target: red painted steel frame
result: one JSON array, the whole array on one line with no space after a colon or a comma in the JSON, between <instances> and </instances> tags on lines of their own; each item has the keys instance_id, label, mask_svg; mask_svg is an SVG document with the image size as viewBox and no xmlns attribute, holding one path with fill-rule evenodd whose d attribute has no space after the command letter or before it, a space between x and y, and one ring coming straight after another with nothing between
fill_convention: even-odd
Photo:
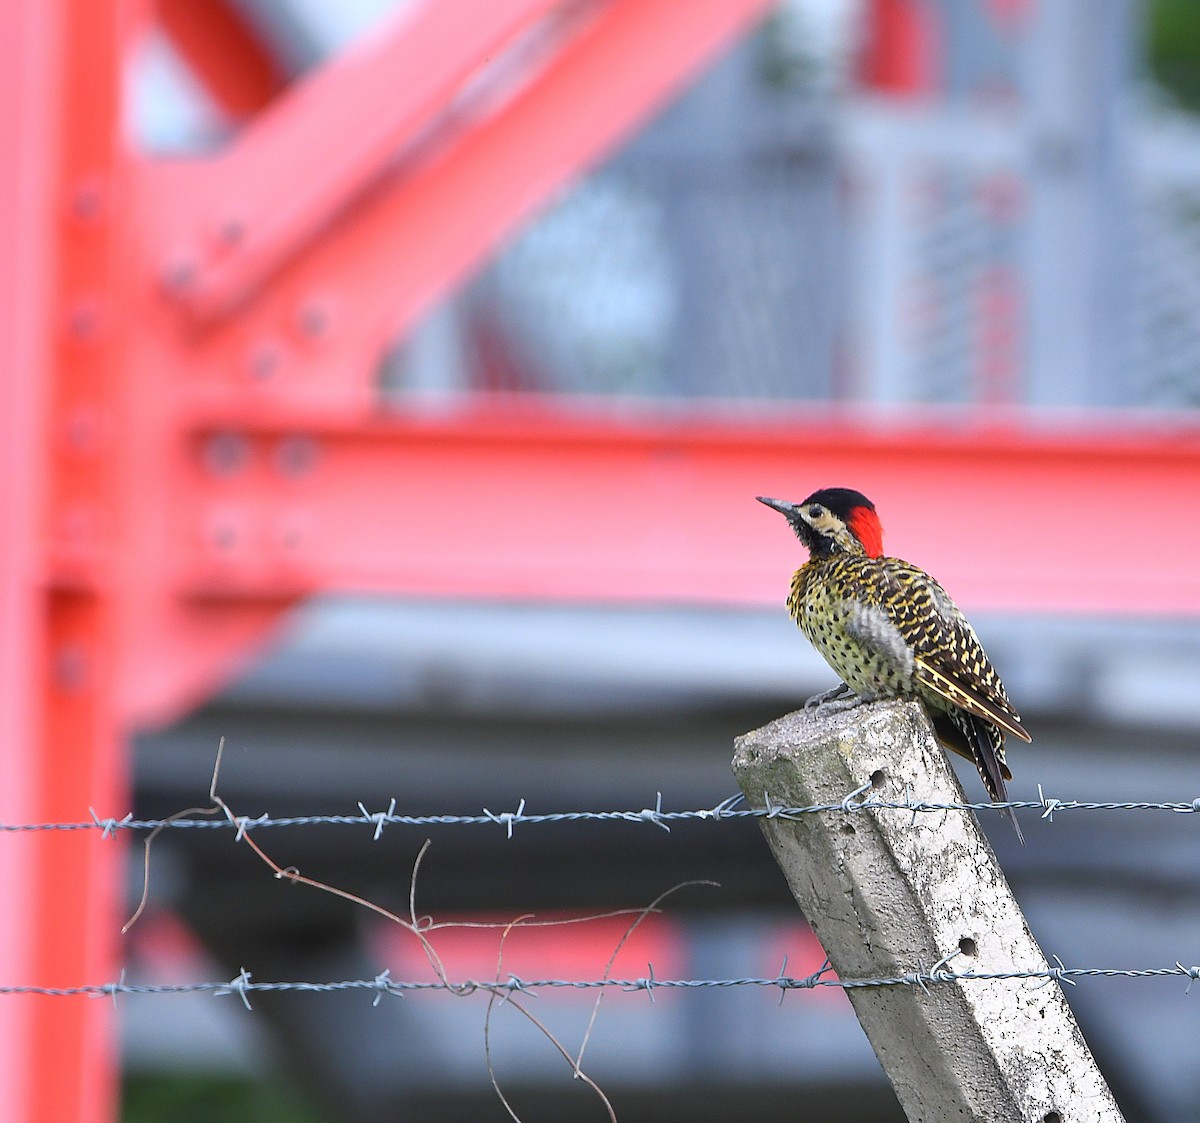
<instances>
[{"instance_id":1,"label":"red painted steel frame","mask_svg":"<svg viewBox=\"0 0 1200 1123\"><path fill-rule=\"evenodd\" d=\"M346 509L363 510L368 493L386 510L407 439L400 429L391 441L376 440L374 374L393 339L549 195L606 152L768 4L761 0L623 0L582 7L568 23L530 24L546 5L524 0L506 23L482 17L500 6L483 3L477 29L449 36L442 5L426 5L352 57L362 69L349 76L345 59L278 102L223 158L148 168L141 182L140 229L150 279L134 312L139 328L129 367L142 417L128 439L148 442L133 454L142 462L162 465L162 474L143 482L144 517L129 529L146 578L129 604L126 631L142 641L124 646L122 709L140 721L159 721L208 695L221 673L230 674L294 596L315 590L307 556L325 530L314 517L314 484L287 468L276 511L241 496L237 482L246 425L269 424L302 447L312 426L337 425L380 458L363 494L345 495ZM232 580L229 597L190 596L190 574L216 554L228 572L263 575L248 559L257 548L281 562L280 584ZM372 143L328 149L328 124L354 112L341 83L348 78L373 120ZM418 37L428 74L421 81L390 89L389 50L411 58L410 34ZM224 252L199 253L205 231L218 230L238 198L251 222ZM430 92L452 90L456 80L493 93L470 112L447 115ZM507 74L514 66L504 36L534 59L519 85L477 73L481 59L494 50L493 65ZM432 137L397 165L381 137L402 143L417 134ZM227 439L210 445L212 408L219 408ZM321 185L291 200L292 183L317 177ZM198 508L192 501L197 484L206 498Z\"/></svg>"},{"instance_id":2,"label":"red painted steel frame","mask_svg":"<svg viewBox=\"0 0 1200 1123\"><path fill-rule=\"evenodd\" d=\"M492 59L557 6L557 0L458 0L453 4L422 4L398 13L391 27L358 43L292 91L244 132L226 153L188 169L189 188L153 207L153 213L169 217L171 231L192 231L192 238L174 247L174 259L165 266L175 271L179 296L199 317L210 319L236 308L256 292L263 278L322 229L442 115L467 82L487 67Z\"/></svg>"},{"instance_id":3,"label":"red painted steel frame","mask_svg":"<svg viewBox=\"0 0 1200 1123\"><path fill-rule=\"evenodd\" d=\"M369 488L385 511L388 468L407 435L379 443L365 387L393 332L475 263L540 200L598 156L765 7L765 0L626 0L572 7L567 19L547 0L471 0L410 6L407 17L279 99L222 157L161 170L127 149L120 100L124 69L151 16L151 0L25 0L0 39L1 142L9 175L0 181L0 244L9 270L0 299L0 458L0 725L9 747L0 766L0 820L75 820L91 805L108 814L123 804L121 737L134 725L200 699L261 639L291 601L324 580L310 562L322 445L289 431L274 452L283 490L243 504L242 451L256 456L260 441L224 433L209 441L203 405L213 396L273 425L280 403L305 401L349 443L381 458ZM5 839L0 856L10 923L0 937L4 983L66 984L115 978L120 845L80 833ZM5 1117L61 1123L111 1120L116 1096L110 1004L9 999L0 1004L0 1069ZM232 72L212 37L230 22L163 0L169 29L218 97L234 110L261 102L273 88L266 59L236 26L238 56L255 60L249 81ZM396 250L394 228L423 223L419 272L392 278L372 263ZM287 572L268 588L256 563L238 563L263 521ZM333 243L340 274L324 276L318 250ZM466 179L439 203L429 194L449 185L445 169ZM218 558L218 590L205 568Z\"/></svg>"},{"instance_id":4,"label":"red painted steel frame","mask_svg":"<svg viewBox=\"0 0 1200 1123\"><path fill-rule=\"evenodd\" d=\"M196 434L189 492L196 506L180 508L173 568L193 597L211 599L326 588L403 590L440 595L777 605L802 552L781 520L753 501L761 493L799 500L816 487L843 484L862 488L879 506L888 550L932 569L964 605L995 611L1111 615L1200 614L1200 528L1193 491L1200 476L1200 429L1071 427L1040 433L1013 417L1009 424L898 422L875 426L816 407L785 420L671 424L591 421L544 405L482 408L453 420L394 419L365 426L265 415L255 424L239 413L233 430L216 410ZM215 480L203 449L236 431L243 442L237 467ZM193 549L184 528L223 522L239 529L233 538L204 552ZM1122 525L1120 512L1136 512L1138 525L1170 527L1171 550L1147 550L1144 538ZM292 444L297 423L306 435L301 446Z\"/></svg>"},{"instance_id":5,"label":"red painted steel frame","mask_svg":"<svg viewBox=\"0 0 1200 1123\"><path fill-rule=\"evenodd\" d=\"M51 60L56 57L57 22L51 9L29 4L17 10L0 40L0 72L6 85L0 103L0 159L8 174L0 174L0 259L5 267L0 315L0 746L0 818L33 821L40 811L40 763L33 748L43 743L46 645L43 593L43 562L36 535L45 484L39 425L46 412L47 384L29 373L47 368L51 300L48 244L53 215L52 133L45 120L55 112ZM35 976L37 930L29 921L29 905L37 899L37 847L34 838L13 836L0 845L0 883L4 891L8 922L0 926L0 966L8 983ZM33 1009L0 1005L0 1083L4 1114L21 1121L32 1117L33 1081L53 1079L47 1056L40 1056L29 1029Z\"/></svg>"},{"instance_id":6,"label":"red painted steel frame","mask_svg":"<svg viewBox=\"0 0 1200 1123\"><path fill-rule=\"evenodd\" d=\"M858 63L859 77L863 84L881 93L909 97L931 94L940 76L934 72L938 59L936 47L936 16L933 0L867 0L863 23L865 41Z\"/></svg>"},{"instance_id":7,"label":"red painted steel frame","mask_svg":"<svg viewBox=\"0 0 1200 1123\"><path fill-rule=\"evenodd\" d=\"M256 35L252 26L238 9L234 0L154 0L155 15L161 27L219 107L234 120L241 120L264 108L284 88L285 80L281 65Z\"/></svg>"},{"instance_id":8,"label":"red painted steel frame","mask_svg":"<svg viewBox=\"0 0 1200 1123\"><path fill-rule=\"evenodd\" d=\"M125 799L115 690L116 613L109 561L115 545L116 463L109 450L118 426L114 310L120 303L112 204L123 192L117 134L120 49L125 29L112 6L80 2L14 5L0 45L0 81L4 82L0 218L5 237L0 421L5 472L0 489L3 601L0 605L0 722L4 735L0 817L5 821L56 821ZM6 836L2 850L6 917L2 965L5 982L52 986L67 979L112 978L117 964L122 844L97 846L80 836L62 833L29 841ZM56 1004L18 999L0 1004L0 1051L5 1119L97 1122L111 1118L116 1076L111 1004Z\"/></svg>"},{"instance_id":9,"label":"red painted steel frame","mask_svg":"<svg viewBox=\"0 0 1200 1123\"><path fill-rule=\"evenodd\" d=\"M386 589L418 594L778 603L799 548L752 496L840 483L864 488L879 503L891 548L934 570L965 603L999 609L1200 613L1194 507L1200 440L1194 432L1039 434L1022 427L876 426L812 409L770 423L606 422L552 406L491 402L442 418L380 416L371 383L386 347L538 205L602 155L767 6L766 0L619 0L562 8L545 0L430 0L277 99L221 155L159 167L125 150L118 128L120 71L147 16L136 0L28 0L0 44L3 155L19 174L0 181L0 242L10 267L1 320L0 725L10 747L0 766L0 819L76 818L91 804L107 815L121 808L119 734L201 700L253 651L295 599L325 589ZM10 915L24 918L0 934L4 982L76 983L113 977L117 845L73 837L0 845ZM0 1001L0 1065L13 1118L99 1121L110 1117L113 1080L108 1003ZM1172 550L1141 550L1128 521L1171 528ZM216 22L188 23L194 57L213 62ZM229 73L200 64L199 74L220 87Z\"/></svg>"}]
</instances>

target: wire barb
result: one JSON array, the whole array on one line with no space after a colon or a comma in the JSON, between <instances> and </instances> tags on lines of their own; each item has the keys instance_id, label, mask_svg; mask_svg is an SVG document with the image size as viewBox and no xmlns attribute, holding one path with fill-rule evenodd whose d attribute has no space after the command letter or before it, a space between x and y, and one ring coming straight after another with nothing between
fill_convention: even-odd
<instances>
[{"instance_id":1,"label":"wire barb","mask_svg":"<svg viewBox=\"0 0 1200 1123\"><path fill-rule=\"evenodd\" d=\"M257 817L241 816L235 817L231 820L236 826L235 842L239 842L244 839L249 828L261 825L270 821L270 817L266 812Z\"/></svg>"},{"instance_id":2,"label":"wire barb","mask_svg":"<svg viewBox=\"0 0 1200 1123\"><path fill-rule=\"evenodd\" d=\"M403 991L393 991L390 976L390 969L385 968L382 972L375 976L374 985L377 991L372 1003L372 1007L378 1007L385 994L394 994L402 997Z\"/></svg>"},{"instance_id":3,"label":"wire barb","mask_svg":"<svg viewBox=\"0 0 1200 1123\"><path fill-rule=\"evenodd\" d=\"M698 812L698 817L702 819L709 819L718 820L725 817L737 817L734 812L739 805L744 802L744 794L740 792L735 795L728 797L720 802L711 809L707 811Z\"/></svg>"},{"instance_id":4,"label":"wire barb","mask_svg":"<svg viewBox=\"0 0 1200 1123\"><path fill-rule=\"evenodd\" d=\"M497 814L493 813L485 807L484 814L490 821L506 827L507 838L512 839L514 824L524 819L526 800L522 797L519 802L516 812L504 812Z\"/></svg>"},{"instance_id":5,"label":"wire barb","mask_svg":"<svg viewBox=\"0 0 1200 1123\"><path fill-rule=\"evenodd\" d=\"M243 1004L248 1011L252 1010L251 1004L249 1000L248 992L252 986L250 973L243 967L237 976L228 983L214 991L215 996L222 996L234 993L238 994Z\"/></svg>"},{"instance_id":6,"label":"wire barb","mask_svg":"<svg viewBox=\"0 0 1200 1123\"><path fill-rule=\"evenodd\" d=\"M660 827L668 833L670 833L671 829L669 824L663 820L662 797L661 791L657 792L655 807L653 809L647 808L642 810L639 814L639 818L644 821L652 823Z\"/></svg>"},{"instance_id":7,"label":"wire barb","mask_svg":"<svg viewBox=\"0 0 1200 1123\"><path fill-rule=\"evenodd\" d=\"M132 812L128 813L120 820L112 818L100 819L93 807L89 806L88 810L92 817L93 825L101 830L101 840L113 838L119 829L126 828L133 822Z\"/></svg>"},{"instance_id":8,"label":"wire barb","mask_svg":"<svg viewBox=\"0 0 1200 1123\"><path fill-rule=\"evenodd\" d=\"M128 989L126 985L126 969L123 967L116 982L100 985L87 996L95 998L107 996L112 1000L114 1011L117 1007L117 999L119 995L127 993Z\"/></svg>"},{"instance_id":9,"label":"wire barb","mask_svg":"<svg viewBox=\"0 0 1200 1123\"><path fill-rule=\"evenodd\" d=\"M1043 792L1042 785L1038 783L1038 790L1039 802L1042 808L1042 818L1049 822L1053 822L1053 816L1056 810L1059 810L1063 805L1062 801L1052 797L1046 797Z\"/></svg>"},{"instance_id":10,"label":"wire barb","mask_svg":"<svg viewBox=\"0 0 1200 1123\"><path fill-rule=\"evenodd\" d=\"M645 991L652 1006L654 1003L653 988L660 985L656 979L652 961L647 963L647 976L637 980L636 989L646 990Z\"/></svg>"},{"instance_id":11,"label":"wire barb","mask_svg":"<svg viewBox=\"0 0 1200 1123\"><path fill-rule=\"evenodd\" d=\"M871 802L870 797L857 804L853 802L855 798L868 792L872 789L872 783L869 779L862 785L846 795L840 803L841 810L847 813L864 810Z\"/></svg>"},{"instance_id":12,"label":"wire barb","mask_svg":"<svg viewBox=\"0 0 1200 1123\"><path fill-rule=\"evenodd\" d=\"M373 836L373 841L379 841L384 825L392 820L395 814L397 802L392 796L387 812L369 813L362 801L357 804L364 818L376 824Z\"/></svg>"}]
</instances>

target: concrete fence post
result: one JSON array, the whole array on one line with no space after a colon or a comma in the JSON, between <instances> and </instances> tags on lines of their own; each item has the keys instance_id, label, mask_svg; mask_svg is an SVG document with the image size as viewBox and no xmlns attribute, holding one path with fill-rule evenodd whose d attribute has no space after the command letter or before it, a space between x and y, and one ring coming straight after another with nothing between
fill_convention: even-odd
<instances>
[{"instance_id":1,"label":"concrete fence post","mask_svg":"<svg viewBox=\"0 0 1200 1123\"><path fill-rule=\"evenodd\" d=\"M898 976L944 964L942 970L990 972L1047 970L1048 965L973 814L960 811L920 812L880 809L761 819L762 830L799 906L821 941L833 968L843 980ZM909 1120L927 1123L1112 1123L1123 1119L1056 981L1010 979L848 989L849 998ZM733 768L745 796L756 807L836 803L866 783L880 800L920 799L935 803L965 802L963 792L923 713L915 703L889 702L828 714L793 713L738 739Z\"/></svg>"}]
</instances>

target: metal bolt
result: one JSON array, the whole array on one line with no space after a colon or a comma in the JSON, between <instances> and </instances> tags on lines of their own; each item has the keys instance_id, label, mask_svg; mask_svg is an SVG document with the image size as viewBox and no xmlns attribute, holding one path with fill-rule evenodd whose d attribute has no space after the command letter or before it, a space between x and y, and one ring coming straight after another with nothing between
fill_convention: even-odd
<instances>
[{"instance_id":1,"label":"metal bolt","mask_svg":"<svg viewBox=\"0 0 1200 1123\"><path fill-rule=\"evenodd\" d=\"M250 443L246 437L238 433L226 432L213 435L205 441L202 450L203 462L212 475L223 478L227 478L237 475L245 469L250 459Z\"/></svg>"},{"instance_id":2,"label":"metal bolt","mask_svg":"<svg viewBox=\"0 0 1200 1123\"><path fill-rule=\"evenodd\" d=\"M278 370L282 362L282 351L276 344L269 342L262 342L253 347L249 356L248 364L251 375L256 379L263 380L271 378Z\"/></svg>"},{"instance_id":3,"label":"metal bolt","mask_svg":"<svg viewBox=\"0 0 1200 1123\"><path fill-rule=\"evenodd\" d=\"M73 451L81 453L90 453L95 451L98 442L99 426L95 411L87 407L81 407L70 413L63 426L63 432L67 446Z\"/></svg>"},{"instance_id":4,"label":"metal bolt","mask_svg":"<svg viewBox=\"0 0 1200 1123\"><path fill-rule=\"evenodd\" d=\"M331 315L328 305L318 300L310 300L301 305L296 314L296 324L301 335L310 340L320 339L328 335L331 325Z\"/></svg>"},{"instance_id":5,"label":"metal bolt","mask_svg":"<svg viewBox=\"0 0 1200 1123\"><path fill-rule=\"evenodd\" d=\"M96 518L94 509L84 504L78 504L65 509L60 516L59 525L63 539L75 548L90 542L96 535Z\"/></svg>"},{"instance_id":6,"label":"metal bolt","mask_svg":"<svg viewBox=\"0 0 1200 1123\"><path fill-rule=\"evenodd\" d=\"M72 200L72 212L77 219L86 222L96 221L101 215L104 203L104 197L102 189L99 183L94 181L85 181L78 186Z\"/></svg>"},{"instance_id":7,"label":"metal bolt","mask_svg":"<svg viewBox=\"0 0 1200 1123\"><path fill-rule=\"evenodd\" d=\"M195 283L197 275L197 264L193 259L181 257L167 263L161 274L161 282L163 286L169 293L176 294L184 292L192 287Z\"/></svg>"},{"instance_id":8,"label":"metal bolt","mask_svg":"<svg viewBox=\"0 0 1200 1123\"><path fill-rule=\"evenodd\" d=\"M274 459L277 471L283 476L294 479L309 475L314 469L318 456L318 447L316 441L306 436L294 435L282 439L277 446Z\"/></svg>"},{"instance_id":9,"label":"metal bolt","mask_svg":"<svg viewBox=\"0 0 1200 1123\"><path fill-rule=\"evenodd\" d=\"M84 342L94 339L98 333L100 321L100 315L98 307L94 301L81 301L70 312L68 318L68 332L76 340Z\"/></svg>"},{"instance_id":10,"label":"metal bolt","mask_svg":"<svg viewBox=\"0 0 1200 1123\"><path fill-rule=\"evenodd\" d=\"M301 547L306 537L306 521L301 515L293 515L284 519L278 527L277 540L279 547L287 552L293 552Z\"/></svg>"},{"instance_id":11,"label":"metal bolt","mask_svg":"<svg viewBox=\"0 0 1200 1123\"><path fill-rule=\"evenodd\" d=\"M246 237L247 229L244 220L237 216L231 215L224 218L219 224L217 230L217 236L221 243L228 247L236 246Z\"/></svg>"},{"instance_id":12,"label":"metal bolt","mask_svg":"<svg viewBox=\"0 0 1200 1123\"><path fill-rule=\"evenodd\" d=\"M86 652L82 645L77 644L65 644L58 649L54 658L54 676L59 685L65 690L71 692L78 692L86 686L89 673L89 666Z\"/></svg>"},{"instance_id":13,"label":"metal bolt","mask_svg":"<svg viewBox=\"0 0 1200 1123\"><path fill-rule=\"evenodd\" d=\"M238 542L238 531L233 522L225 519L218 519L211 526L211 541L214 546L223 551L231 550Z\"/></svg>"}]
</instances>

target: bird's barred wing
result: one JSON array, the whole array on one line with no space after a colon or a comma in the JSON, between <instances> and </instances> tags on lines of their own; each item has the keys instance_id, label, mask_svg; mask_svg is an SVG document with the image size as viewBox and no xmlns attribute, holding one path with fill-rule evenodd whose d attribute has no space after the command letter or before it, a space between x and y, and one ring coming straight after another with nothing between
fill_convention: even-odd
<instances>
[{"instance_id":1,"label":"bird's barred wing","mask_svg":"<svg viewBox=\"0 0 1200 1123\"><path fill-rule=\"evenodd\" d=\"M912 676L917 682L950 703L991 723L1006 733L1027 742L1032 740L1008 699L1002 683L969 622L938 583L922 570L898 559L883 558L870 567L874 587L872 599L895 630L882 641L889 651L898 651L897 639L902 640L912 662ZM889 631L877 619L870 628L883 638ZM860 638L872 643L868 634Z\"/></svg>"},{"instance_id":2,"label":"bird's barred wing","mask_svg":"<svg viewBox=\"0 0 1200 1123\"><path fill-rule=\"evenodd\" d=\"M1029 743L1032 737L1022 726L1019 717L1008 703L1003 709L992 700L967 686L962 680L932 664L917 657L915 676L923 684L953 704L995 725L1008 734Z\"/></svg>"},{"instance_id":3,"label":"bird's barred wing","mask_svg":"<svg viewBox=\"0 0 1200 1123\"><path fill-rule=\"evenodd\" d=\"M930 689L953 704L992 723L1008 734L1029 743L1033 738L1023 727L1010 704L1003 710L991 700L940 669L918 659L916 677Z\"/></svg>"}]
</instances>

